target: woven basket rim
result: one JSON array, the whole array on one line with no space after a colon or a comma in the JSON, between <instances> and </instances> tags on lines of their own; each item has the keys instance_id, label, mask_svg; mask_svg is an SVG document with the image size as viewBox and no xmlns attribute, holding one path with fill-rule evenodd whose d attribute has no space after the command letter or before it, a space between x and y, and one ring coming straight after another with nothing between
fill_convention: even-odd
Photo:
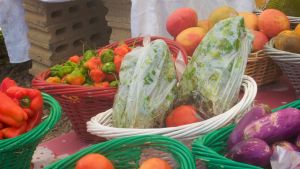
<instances>
[{"instance_id":1,"label":"woven basket rim","mask_svg":"<svg viewBox=\"0 0 300 169\"><path fill-rule=\"evenodd\" d=\"M118 88L110 87L101 88L103 87L86 86L78 85L60 84L56 84L48 83L45 81L48 76L50 72L50 69L46 70L47 71L42 72L33 79L32 82L33 86L40 86L37 84L42 83L48 87L59 88L70 88L71 92L70 90L71 93L77 90L77 89L89 91L91 92L96 90L97 91L103 90L103 91L107 90L116 91L117 89ZM169 47L172 45L176 46L176 47L180 53L181 52L185 63L187 64L188 60L187 59L187 54L183 47L175 41L164 37L156 36L150 36L151 40L152 41L157 39L161 39L165 41ZM145 37L134 37L136 38L131 38L124 40L124 43L131 43L133 40L133 43L139 42L142 43ZM113 48L113 47L118 45L120 42L115 42L110 44L109 44L100 48L100 49L109 48Z\"/></svg>"},{"instance_id":2,"label":"woven basket rim","mask_svg":"<svg viewBox=\"0 0 300 169\"><path fill-rule=\"evenodd\" d=\"M284 55L288 54L291 55L295 55L295 57L299 57L300 59L300 54L296 53L294 53L286 51L281 50L274 47L274 38L273 38L265 45L264 50L265 53L268 53L268 51L272 51L273 50L275 52L279 52L277 53L281 52L283 56ZM272 57L271 55L270 57Z\"/></svg>"},{"instance_id":3,"label":"woven basket rim","mask_svg":"<svg viewBox=\"0 0 300 169\"><path fill-rule=\"evenodd\" d=\"M268 55L263 52L265 51L261 50L256 52L250 53L250 54L248 58L247 62L257 62L263 60L269 59Z\"/></svg>"},{"instance_id":4,"label":"woven basket rim","mask_svg":"<svg viewBox=\"0 0 300 169\"><path fill-rule=\"evenodd\" d=\"M52 164L46 167L45 169L58 169L58 167L64 167L73 165L82 157L90 153L102 153L105 157L105 153L110 150L106 148L113 144L113 147L110 149L116 150L126 147L125 145L130 145L139 146L143 149L153 148L158 150L163 151L163 149L159 149L160 147L164 147L164 152L167 152L173 155L179 156L181 161L175 161L183 167L191 169L196 169L195 160L190 150L182 143L174 139L168 137L157 135L143 135L141 136L135 136L129 137L119 138L96 144L81 150L72 155L67 157ZM127 149L131 149L130 147Z\"/></svg>"},{"instance_id":5,"label":"woven basket rim","mask_svg":"<svg viewBox=\"0 0 300 169\"><path fill-rule=\"evenodd\" d=\"M48 133L49 129L50 131L60 119L61 117L61 108L59 104L54 98L49 95L45 93L42 93L42 94L44 101L44 105L47 105L51 107L49 116L48 116L37 126L31 130L21 135L14 138L8 139L0 140L0 152L3 151L7 151L11 149L15 149L20 148L24 145L29 144L38 140Z\"/></svg>"},{"instance_id":6,"label":"woven basket rim","mask_svg":"<svg viewBox=\"0 0 300 169\"><path fill-rule=\"evenodd\" d=\"M102 137L109 139L122 136L139 135L147 133L150 134L160 134L174 138L180 139L181 138L186 139L186 137L193 139L186 135L190 134L189 132L194 132L194 130L200 127L204 124L212 124L217 121L221 119L222 123L227 123L237 116L238 113L241 113L249 107L253 102L257 92L257 85L255 81L251 77L244 75L244 80L247 82L244 87L246 88L249 87L249 88L240 101L230 109L223 113L208 119L195 123L185 125L176 127L156 128L139 129L135 128L118 128L112 127L106 122L100 124L99 119L103 120L107 120L112 112L112 108L95 116L91 118L91 120L87 122L87 128L88 132L92 134L97 136ZM113 133L111 137L108 137L104 135L110 132ZM216 129L217 125L210 127L210 130ZM231 113L240 106L239 111Z\"/></svg>"}]
</instances>

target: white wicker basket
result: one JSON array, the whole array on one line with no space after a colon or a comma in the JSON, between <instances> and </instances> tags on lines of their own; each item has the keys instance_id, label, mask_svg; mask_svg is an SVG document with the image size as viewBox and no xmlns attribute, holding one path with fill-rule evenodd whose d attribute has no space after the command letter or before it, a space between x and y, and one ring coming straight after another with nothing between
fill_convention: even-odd
<instances>
[{"instance_id":1,"label":"white wicker basket","mask_svg":"<svg viewBox=\"0 0 300 169\"><path fill-rule=\"evenodd\" d=\"M275 48L274 45L274 38L273 38L266 44L263 50L270 58L278 64L285 75L287 75L288 78L292 85L295 90L297 98L300 98L300 54L294 53L289 52L280 50Z\"/></svg>"},{"instance_id":2,"label":"white wicker basket","mask_svg":"<svg viewBox=\"0 0 300 169\"><path fill-rule=\"evenodd\" d=\"M244 76L242 85L244 90L244 94L240 101L234 106L229 110L221 114L211 118L204 121L199 122L182 126L165 128L138 129L134 128L116 128L112 127L112 109L110 109L105 112L99 114L87 122L87 131L92 134L101 137L109 139L128 136L150 134L157 134L167 136L183 141L187 141L195 138L201 135L223 127L234 120L237 117L242 115L247 109L251 107L254 100L256 96L257 91L257 87L256 83L252 78L248 76Z\"/></svg>"}]
</instances>

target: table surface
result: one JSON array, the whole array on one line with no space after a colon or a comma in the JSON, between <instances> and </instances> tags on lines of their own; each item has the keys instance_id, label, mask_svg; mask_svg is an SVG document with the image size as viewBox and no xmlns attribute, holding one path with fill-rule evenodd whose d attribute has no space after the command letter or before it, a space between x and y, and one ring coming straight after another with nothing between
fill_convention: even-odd
<instances>
[{"instance_id":1,"label":"table surface","mask_svg":"<svg viewBox=\"0 0 300 169\"><path fill-rule=\"evenodd\" d=\"M74 153L85 147L90 145L84 142L72 131L69 133L67 133L39 145L37 150L33 159L33 163L35 164L35 169L41 168L43 167L38 167L38 165L42 166L46 163L50 163L55 160L59 159ZM290 102L291 102L297 99L294 93L293 89L289 83L288 83L286 78L282 77L278 82L260 87L258 89L258 93L255 100L255 104L263 103L268 105L272 108L275 108ZM44 155L48 153L50 155Z\"/></svg>"}]
</instances>

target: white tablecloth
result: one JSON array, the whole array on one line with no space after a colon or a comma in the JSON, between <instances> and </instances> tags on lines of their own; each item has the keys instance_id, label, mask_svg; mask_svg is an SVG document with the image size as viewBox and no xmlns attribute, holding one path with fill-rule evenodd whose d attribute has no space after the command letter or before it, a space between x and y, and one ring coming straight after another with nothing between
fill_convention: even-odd
<instances>
[{"instance_id":1,"label":"white tablecloth","mask_svg":"<svg viewBox=\"0 0 300 169\"><path fill-rule=\"evenodd\" d=\"M173 11L178 8L183 7L190 7L197 11L199 19L203 19L207 18L212 10L218 7L226 5L230 6L234 8L239 12L243 11L247 12L253 11L255 7L255 0L132 0L131 17L131 26L132 36L134 37L144 35L142 36L149 35L158 35L162 36L171 37L167 32L165 26L166 20L168 15Z\"/></svg>"}]
</instances>

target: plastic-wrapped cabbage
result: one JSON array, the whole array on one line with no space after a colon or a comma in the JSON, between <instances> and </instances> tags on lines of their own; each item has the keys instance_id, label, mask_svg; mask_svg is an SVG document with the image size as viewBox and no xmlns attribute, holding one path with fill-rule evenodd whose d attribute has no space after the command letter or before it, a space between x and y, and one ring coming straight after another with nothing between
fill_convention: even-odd
<instances>
[{"instance_id":1,"label":"plastic-wrapped cabbage","mask_svg":"<svg viewBox=\"0 0 300 169\"><path fill-rule=\"evenodd\" d=\"M191 61L189 63L186 68L182 79L179 84L178 97L176 104L193 104L201 113L206 115L206 118L222 113L232 107L235 102L237 101L240 88L247 61L248 56L251 50L253 35L247 31L246 31L243 18L238 16L238 17L229 18L218 23L209 31L195 51Z\"/></svg>"},{"instance_id":2,"label":"plastic-wrapped cabbage","mask_svg":"<svg viewBox=\"0 0 300 169\"><path fill-rule=\"evenodd\" d=\"M124 128L149 128L161 126L166 114L173 104L175 98L177 81L175 67L171 57L171 54L167 45L163 40L156 40L143 47L134 49L133 51L127 54L122 63L120 74L120 84L118 92L115 98L113 109L113 126Z\"/></svg>"}]
</instances>

